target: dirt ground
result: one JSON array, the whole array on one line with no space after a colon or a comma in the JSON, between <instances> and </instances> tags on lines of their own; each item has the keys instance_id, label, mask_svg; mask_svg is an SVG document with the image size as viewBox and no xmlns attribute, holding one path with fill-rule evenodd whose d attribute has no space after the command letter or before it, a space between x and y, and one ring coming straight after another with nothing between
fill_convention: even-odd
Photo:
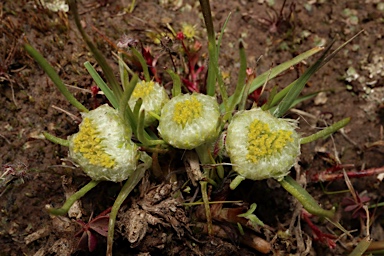
<instances>
[{"instance_id":1,"label":"dirt ground","mask_svg":"<svg viewBox=\"0 0 384 256\"><path fill-rule=\"evenodd\" d=\"M291 118L300 118L300 133L307 136L320 128L346 117L351 117L351 122L344 130L331 137L304 146L298 168L306 175L308 192L326 208L337 207L337 221L352 234L347 235L329 222L315 218L310 219L324 232L337 237L336 247L331 249L328 242L317 239L309 223L297 216L297 205L290 195L273 181L244 182L241 187L227 195L227 200L241 200L249 204L256 202L258 206L255 213L267 226L255 234L270 243L273 249L268 255L346 255L366 234L364 219L355 218L341 206L342 198L351 197L343 178L328 182L317 182L313 177L339 163L344 164L348 171L370 170L383 167L384 77L384 2L372 0L344 1L288 1L279 16L283 1L277 0L271 8L266 1L241 0L237 1L211 1L215 30L219 32L227 16L232 13L223 37L219 63L221 70L226 76L225 83L231 88L236 84L239 61L237 46L240 38L244 40L249 67L259 74L319 44L328 44L336 38L335 48L364 28L363 33L345 48L310 80L303 93L322 91L316 97L301 104L287 114ZM69 13L52 11L42 8L36 1L6 0L0 3L0 105L0 152L3 176L0 182L0 255L105 255L105 239L100 237L95 251L91 254L77 250L79 225L74 222L75 218L53 218L44 210L47 204L60 207L65 200L65 194L78 189L90 180L67 159L67 149L43 139L41 132L46 131L64 139L77 131L79 113L64 98L35 62L22 48L23 43L28 42L41 52L57 71L66 85L87 108L92 109L107 100L101 95L94 96L91 91L93 81L82 64L86 61L95 62L81 38ZM174 202L169 192L162 202L167 206L174 205L177 212L154 212L145 207L147 198L144 194L167 187L167 178L157 179L149 177L132 196L124 208L125 215L120 215L113 255L264 255L242 244L234 224L222 222L216 225L234 235L222 239L219 235L211 237L196 231L196 207L181 207L181 202ZM124 34L143 43L158 60L159 76L165 85L172 81L163 69L170 64L167 47L173 49L173 41L157 45L152 35L160 33L160 40L166 39L167 23L176 31L180 31L184 23L195 25L198 40L203 44L202 66L206 60L206 34L198 1L137 1L134 11L129 13L130 1L88 1L79 1L79 9L84 27L118 74L118 69L111 52L116 50L113 46ZM382 206L375 208L374 204L383 201L384 187L378 175L350 179L357 193L370 197L370 232L374 241L384 241ZM87 222L91 215L96 216L112 205L121 185L105 182L82 199L80 220ZM147 218L154 217L153 222L144 220L143 238L129 243L124 235L124 218L129 218L129 207L146 211ZM268 86L286 86L316 60L316 55L269 82ZM181 184L187 180L182 172L177 178ZM3 175L10 168L15 171L15 175Z\"/></svg>"}]
</instances>

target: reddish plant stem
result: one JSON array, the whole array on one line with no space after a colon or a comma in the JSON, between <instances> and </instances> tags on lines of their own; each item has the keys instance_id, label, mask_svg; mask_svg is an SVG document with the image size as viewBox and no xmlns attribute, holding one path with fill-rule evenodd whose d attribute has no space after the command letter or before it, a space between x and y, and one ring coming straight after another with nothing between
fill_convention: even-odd
<instances>
[{"instance_id":1,"label":"reddish plant stem","mask_svg":"<svg viewBox=\"0 0 384 256\"><path fill-rule=\"evenodd\" d=\"M326 170L326 171L314 175L310 178L312 183L313 182L320 182L337 180L344 179L344 177L343 173L329 173L331 172ZM378 168L374 168L358 171L352 171L346 172L347 176L350 178L358 178L362 177L371 176L379 174L384 173L384 167L380 167Z\"/></svg>"},{"instance_id":2,"label":"reddish plant stem","mask_svg":"<svg viewBox=\"0 0 384 256\"><path fill-rule=\"evenodd\" d=\"M329 248L334 249L336 246L336 244L334 240L338 237L335 236L330 234L324 233L310 220L310 217L313 216L306 211L304 209L302 212L302 217L303 219L311 229L313 233L314 240L317 240L324 244L326 244Z\"/></svg>"}]
</instances>

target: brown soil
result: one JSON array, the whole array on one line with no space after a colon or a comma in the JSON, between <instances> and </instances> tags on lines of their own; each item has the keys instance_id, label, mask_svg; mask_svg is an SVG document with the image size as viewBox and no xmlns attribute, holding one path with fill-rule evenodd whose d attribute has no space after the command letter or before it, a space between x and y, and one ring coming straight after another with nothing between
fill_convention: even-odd
<instances>
[{"instance_id":1,"label":"brown soil","mask_svg":"<svg viewBox=\"0 0 384 256\"><path fill-rule=\"evenodd\" d=\"M320 184L312 181L313 175L334 166L333 160L338 158L342 164L355 165L351 170L364 170L384 166L382 132L384 105L384 40L383 11L379 11L379 1L296 1L295 7L288 0L280 18L267 16L274 11L261 1L211 1L215 27L218 32L228 15L232 13L224 34L220 57L220 69L229 75L225 83L232 87L236 84L239 61L237 46L239 37L245 41L248 65L259 74L323 42L328 44L335 38L337 47L360 30L366 31L348 45L312 78L304 93L323 91L317 97L299 105L295 110L288 113L291 118L300 118L300 131L304 136L313 133L317 129L346 117L352 117L351 123L340 134L303 146L300 167L308 179L307 190L326 208L336 207L339 222L347 230L352 231L351 236L341 236L335 249L330 249L327 245L316 240L307 222L296 220L295 210L298 206L289 194L272 181L245 182L237 190L226 195L227 200L242 200L249 204L256 202L258 206L255 213L269 228L260 229L257 235L271 243L273 250L270 255L306 254L311 255L346 255L365 235L364 222L343 211L342 198L350 196L349 192L333 194L327 192L347 190L344 179ZM66 219L51 218L45 210L47 203L59 208L65 200L65 192L82 187L89 179L67 159L67 149L43 139L41 133L46 131L62 138L76 132L78 120L65 112L79 118L79 112L67 102L40 68L22 48L23 42L29 42L45 56L77 98L90 109L106 101L102 95L93 98L90 90L93 82L83 65L86 60L95 63L77 31L70 14L52 12L38 6L32 1L6 1L1 3L0 21L0 98L2 109L0 113L0 151L3 174L10 166L17 172L16 176L6 176L0 183L0 255L86 255L75 250L78 239L74 235L81 227ZM79 6L82 20L86 30L117 72L117 67L111 52L115 50L110 42L116 43L124 34L141 41L145 46L149 46L154 56L161 55L157 66L164 84L171 80L162 67L170 63L164 47L157 45L147 36L148 32L167 32L167 22L178 32L183 23L195 25L199 39L205 47L205 31L198 1L138 1L133 13L127 12L130 1L80 1ZM169 210L160 213L145 207L147 198L135 192L125 208L125 214L131 214L128 208L146 210L144 239L132 244L123 237L125 215L121 215L114 248L115 255L182 255L261 255L261 253L239 243L241 238L224 239L217 236L210 237L194 230L196 209L185 209L169 195L161 203L163 207L177 206L178 215ZM121 185L105 183L86 195L82 201L82 220L87 222L91 214L95 216L112 205ZM370 197L370 205L382 201L383 185L376 175L363 178L350 178L355 190ZM317 59L310 59L268 83L270 87L277 85L284 88ZM384 240L384 235L381 220L383 208L371 209L371 236L376 241ZM331 223L314 218L313 222L324 232L338 236L343 233ZM151 178L140 186L141 192L153 191L160 182ZM97 249L92 255L103 255L105 251L105 240L101 237ZM237 233L232 224L221 222L216 225L228 227L227 232ZM283 1L277 1L273 8L279 12ZM186 177L180 173L179 182L185 182ZM356 76L347 73L354 68ZM289 229L293 234L283 233Z\"/></svg>"}]
</instances>

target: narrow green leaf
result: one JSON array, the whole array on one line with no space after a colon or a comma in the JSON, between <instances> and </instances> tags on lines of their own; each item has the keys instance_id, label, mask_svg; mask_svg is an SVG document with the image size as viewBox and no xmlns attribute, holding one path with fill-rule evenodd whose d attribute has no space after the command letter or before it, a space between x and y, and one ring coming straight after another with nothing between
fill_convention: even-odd
<instances>
[{"instance_id":1,"label":"narrow green leaf","mask_svg":"<svg viewBox=\"0 0 384 256\"><path fill-rule=\"evenodd\" d=\"M64 84L55 70L41 54L29 44L25 44L24 47L27 52L32 56L45 72L50 78L55 85L69 102L80 111L84 112L88 112L88 109L83 105L70 93L68 89Z\"/></svg>"},{"instance_id":2,"label":"narrow green leaf","mask_svg":"<svg viewBox=\"0 0 384 256\"><path fill-rule=\"evenodd\" d=\"M233 95L233 99L232 101L228 101L229 106L227 107L226 108L226 112L223 119L225 123L225 121L229 120L232 114L233 110L235 110L237 104L241 100L243 93L248 94L248 92L244 92L244 87L246 79L246 66L247 66L246 62L246 58L244 46L242 40L240 40L239 45L240 64L240 68L239 70L237 86L236 85L235 91Z\"/></svg>"},{"instance_id":3,"label":"narrow green leaf","mask_svg":"<svg viewBox=\"0 0 384 256\"><path fill-rule=\"evenodd\" d=\"M133 109L133 116L134 114L136 121L137 119L139 124L139 118L141 105L143 105L143 98L142 100L141 98L137 100L134 108Z\"/></svg>"},{"instance_id":4,"label":"narrow green leaf","mask_svg":"<svg viewBox=\"0 0 384 256\"><path fill-rule=\"evenodd\" d=\"M321 66L326 54L331 48L334 42L332 42L325 50L320 58L309 68L296 80L291 84L293 84L290 88L287 93L278 105L276 109L272 114L276 117L280 117L284 115L289 109L293 103L297 98L305 86L309 79ZM276 95L275 99L278 98L279 95Z\"/></svg>"},{"instance_id":5,"label":"narrow green leaf","mask_svg":"<svg viewBox=\"0 0 384 256\"><path fill-rule=\"evenodd\" d=\"M53 135L46 132L43 132L44 137L48 140L56 144L58 144L64 146L69 147L69 141L64 139L59 138Z\"/></svg>"},{"instance_id":6,"label":"narrow green leaf","mask_svg":"<svg viewBox=\"0 0 384 256\"><path fill-rule=\"evenodd\" d=\"M279 181L283 188L285 189L299 201L308 212L314 215L321 216L329 218L331 218L334 216L334 212L332 211L322 209L311 195L299 184L291 177L290 176L286 176L280 181Z\"/></svg>"},{"instance_id":7,"label":"narrow green leaf","mask_svg":"<svg viewBox=\"0 0 384 256\"><path fill-rule=\"evenodd\" d=\"M215 92L216 78L216 66L218 62L218 58L217 54L216 45L215 35L211 12L209 0L199 0L205 23L207 31L208 39L208 46L209 60L208 69L207 86L206 84L207 90L207 95L212 96L214 96Z\"/></svg>"},{"instance_id":8,"label":"narrow green leaf","mask_svg":"<svg viewBox=\"0 0 384 256\"><path fill-rule=\"evenodd\" d=\"M370 245L372 241L372 239L370 237L366 237L360 241L354 249L349 255L350 256L362 256L366 252ZM382 255L381 253L380 255Z\"/></svg>"},{"instance_id":9,"label":"narrow green leaf","mask_svg":"<svg viewBox=\"0 0 384 256\"><path fill-rule=\"evenodd\" d=\"M65 215L69 210L72 205L78 200L82 197L93 188L99 184L101 182L99 181L91 180L90 182L78 191L70 196L66 201L61 208L49 208L47 209L50 214L55 215Z\"/></svg>"},{"instance_id":10,"label":"narrow green leaf","mask_svg":"<svg viewBox=\"0 0 384 256\"><path fill-rule=\"evenodd\" d=\"M126 122L130 124L133 131L136 131L136 123L134 118L133 117L133 113L131 116L129 112L132 112L128 104L130 98L134 90L138 80L138 77L135 73L126 87L123 93L119 106L119 114L122 119Z\"/></svg>"},{"instance_id":11,"label":"narrow green leaf","mask_svg":"<svg viewBox=\"0 0 384 256\"><path fill-rule=\"evenodd\" d=\"M121 84L123 88L123 92L125 90L129 83L129 78L128 73L125 67L127 66L124 61L123 58L123 56L121 52L119 52L118 55L118 59L119 69Z\"/></svg>"},{"instance_id":12,"label":"narrow green leaf","mask_svg":"<svg viewBox=\"0 0 384 256\"><path fill-rule=\"evenodd\" d=\"M335 132L344 127L350 122L350 118L345 118L335 123L330 126L325 128L322 130L316 133L306 137L302 138L300 142L301 144L305 144L316 140L327 136L334 133Z\"/></svg>"},{"instance_id":13,"label":"narrow green leaf","mask_svg":"<svg viewBox=\"0 0 384 256\"><path fill-rule=\"evenodd\" d=\"M229 20L231 15L232 15L232 12L230 12L227 17L221 29L217 44L217 56L220 56L220 49L223 35L225 31L225 29Z\"/></svg>"},{"instance_id":14,"label":"narrow green leaf","mask_svg":"<svg viewBox=\"0 0 384 256\"><path fill-rule=\"evenodd\" d=\"M144 58L141 53L138 52L135 48L131 47L130 49L135 57L137 58L141 65L144 73L144 77L146 81L146 82L150 82L151 80L149 73L148 65L147 64Z\"/></svg>"},{"instance_id":15,"label":"narrow green leaf","mask_svg":"<svg viewBox=\"0 0 384 256\"><path fill-rule=\"evenodd\" d=\"M221 30L217 43L217 48L216 57L214 60L214 64L216 72L217 80L221 97L224 105L227 106L228 96L225 86L222 74L219 67L218 63L218 59L220 55L220 51L222 39L224 32L231 15L231 13L230 12L224 23L221 29Z\"/></svg>"},{"instance_id":16,"label":"narrow green leaf","mask_svg":"<svg viewBox=\"0 0 384 256\"><path fill-rule=\"evenodd\" d=\"M83 64L91 76L94 80L97 85L104 93L107 98L115 109L118 109L119 105L116 97L112 90L110 89L97 72L90 63L89 61L88 61Z\"/></svg>"},{"instance_id":17,"label":"narrow green leaf","mask_svg":"<svg viewBox=\"0 0 384 256\"><path fill-rule=\"evenodd\" d=\"M292 104L289 109L293 108L294 107L300 103L304 101L306 101L316 96L319 92L314 92L316 93L313 93L301 96L296 99ZM268 110L272 113L276 110L277 106L269 107L271 106L267 106L262 110ZM274 98L272 98L271 101L272 102ZM263 106L264 108L264 105Z\"/></svg>"},{"instance_id":18,"label":"narrow green leaf","mask_svg":"<svg viewBox=\"0 0 384 256\"><path fill-rule=\"evenodd\" d=\"M152 158L148 156L145 152L141 152L141 159L143 163L139 164L135 171L133 173L128 179L125 183L115 201L112 207L109 217L108 233L107 240L107 251L106 255L112 255L112 251L115 226L116 218L118 212L121 206L125 200L131 192L144 176L146 170L150 168L152 164Z\"/></svg>"},{"instance_id":19,"label":"narrow green leaf","mask_svg":"<svg viewBox=\"0 0 384 256\"><path fill-rule=\"evenodd\" d=\"M161 140L151 139L149 135L147 134L146 133L144 127L145 112L144 110L140 112L139 119L137 131L137 136L138 140L146 146L152 146L166 144L163 140ZM136 106L135 107L136 109Z\"/></svg>"},{"instance_id":20,"label":"narrow green leaf","mask_svg":"<svg viewBox=\"0 0 384 256\"><path fill-rule=\"evenodd\" d=\"M255 90L262 86L268 78L271 79L275 78L278 75L293 66L297 64L324 49L321 47L315 47L299 55L294 58L279 65L263 73L258 76L252 81L250 86L249 93L251 93ZM228 100L229 102L233 101L233 94ZM221 109L223 110L225 106L221 103ZM236 105L239 102L235 102Z\"/></svg>"},{"instance_id":21,"label":"narrow green leaf","mask_svg":"<svg viewBox=\"0 0 384 256\"><path fill-rule=\"evenodd\" d=\"M181 80L178 74L177 74L170 69L166 69L167 73L171 76L173 83L172 93L172 97L174 97L180 94L181 94Z\"/></svg>"},{"instance_id":22,"label":"narrow green leaf","mask_svg":"<svg viewBox=\"0 0 384 256\"><path fill-rule=\"evenodd\" d=\"M276 76L290 68L295 65L308 58L322 50L323 50L323 47L315 47L297 56L292 59L285 62L263 73L255 78L251 83L250 89L250 93L257 89L263 85L266 79L272 79L276 77Z\"/></svg>"}]
</instances>

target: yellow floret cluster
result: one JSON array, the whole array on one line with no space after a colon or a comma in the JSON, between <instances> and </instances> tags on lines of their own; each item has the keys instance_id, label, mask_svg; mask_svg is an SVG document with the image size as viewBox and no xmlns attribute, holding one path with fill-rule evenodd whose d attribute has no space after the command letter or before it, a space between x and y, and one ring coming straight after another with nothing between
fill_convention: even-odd
<instances>
[{"instance_id":1,"label":"yellow floret cluster","mask_svg":"<svg viewBox=\"0 0 384 256\"><path fill-rule=\"evenodd\" d=\"M202 113L202 105L201 103L196 97L192 96L191 99L176 103L175 105L173 117L173 121L179 125L182 125L184 128L186 124L192 121L197 118L201 117Z\"/></svg>"},{"instance_id":2,"label":"yellow floret cluster","mask_svg":"<svg viewBox=\"0 0 384 256\"><path fill-rule=\"evenodd\" d=\"M132 96L137 99L142 98L143 98L148 95L153 91L154 87L154 82L152 81L148 82L144 81L139 81L136 86L134 92L133 90Z\"/></svg>"},{"instance_id":3,"label":"yellow floret cluster","mask_svg":"<svg viewBox=\"0 0 384 256\"><path fill-rule=\"evenodd\" d=\"M279 152L288 144L286 143L293 142L292 131L280 130L273 132L270 129L268 124L256 119L251 124L249 128L248 137L248 153L246 159L251 161L256 164L261 158L270 156Z\"/></svg>"},{"instance_id":4,"label":"yellow floret cluster","mask_svg":"<svg viewBox=\"0 0 384 256\"><path fill-rule=\"evenodd\" d=\"M113 168L115 162L113 158L108 154L104 152L103 147L101 143L102 139L98 137L99 134L92 124L91 120L89 118L85 118L82 123L80 127L80 131L74 139L73 141L74 145L74 152L82 154L84 158L88 159L91 164L101 166L107 168Z\"/></svg>"},{"instance_id":5,"label":"yellow floret cluster","mask_svg":"<svg viewBox=\"0 0 384 256\"><path fill-rule=\"evenodd\" d=\"M191 24L184 23L182 26L182 31L184 35L187 39L192 39L194 38L196 34L196 30L195 26L189 25Z\"/></svg>"}]
</instances>

